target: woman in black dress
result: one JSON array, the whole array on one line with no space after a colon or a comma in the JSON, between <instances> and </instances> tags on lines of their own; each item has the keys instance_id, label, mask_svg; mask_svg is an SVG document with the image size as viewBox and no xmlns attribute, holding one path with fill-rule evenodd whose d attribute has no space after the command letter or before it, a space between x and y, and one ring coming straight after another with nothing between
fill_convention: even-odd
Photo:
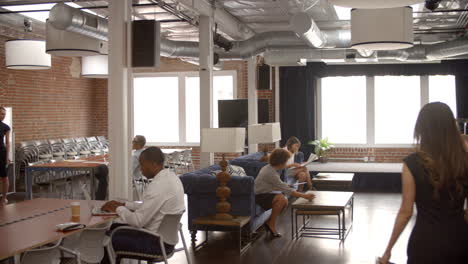
<instances>
[{"instance_id":1,"label":"woman in black dress","mask_svg":"<svg viewBox=\"0 0 468 264\"><path fill-rule=\"evenodd\" d=\"M10 127L3 122L6 116L6 110L4 107L0 107L0 178L2 182L2 196L0 202L0 206L8 202L7 197L6 199L9 186L9 183L7 175L7 166L9 162L8 156L10 147L9 145Z\"/></svg>"},{"instance_id":2,"label":"woman in black dress","mask_svg":"<svg viewBox=\"0 0 468 264\"><path fill-rule=\"evenodd\" d=\"M445 104L437 102L425 105L421 110L417 119L414 134L417 144L417 152L410 155L404 159L404 166L402 174L403 193L401 207L396 218L392 234L385 253L377 262L384 264L389 262L392 248L413 214L413 204L416 203L417 211L416 222L410 237L407 250L409 264L420 263L445 263L449 264L468 263L468 224L464 218L464 203L468 196L468 155L450 108Z\"/></svg>"}]
</instances>

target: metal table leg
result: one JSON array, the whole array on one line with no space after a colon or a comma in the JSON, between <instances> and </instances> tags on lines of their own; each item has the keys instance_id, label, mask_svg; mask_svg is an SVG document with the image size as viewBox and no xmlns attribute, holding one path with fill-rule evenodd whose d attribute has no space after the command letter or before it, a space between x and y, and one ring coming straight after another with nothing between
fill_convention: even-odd
<instances>
[{"instance_id":1,"label":"metal table leg","mask_svg":"<svg viewBox=\"0 0 468 264\"><path fill-rule=\"evenodd\" d=\"M25 170L26 186L26 199L31 200L33 199L32 188L32 168L27 167Z\"/></svg>"}]
</instances>

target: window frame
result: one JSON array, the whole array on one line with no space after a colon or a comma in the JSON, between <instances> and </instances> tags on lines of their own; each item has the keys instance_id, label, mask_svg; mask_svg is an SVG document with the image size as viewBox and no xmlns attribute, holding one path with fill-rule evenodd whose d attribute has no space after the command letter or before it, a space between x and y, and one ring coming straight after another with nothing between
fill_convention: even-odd
<instances>
[{"instance_id":1,"label":"window frame","mask_svg":"<svg viewBox=\"0 0 468 264\"><path fill-rule=\"evenodd\" d=\"M335 147L346 148L411 148L415 147L415 144L379 144L375 143L375 76L366 76L366 94L367 98L366 109L366 116L367 138L365 144L335 144ZM322 78L316 80L317 93L315 98L316 106L316 126L315 131L318 138L322 138L322 112L321 108L322 100L321 93L322 95ZM429 103L429 75L420 75L420 109L426 104ZM335 76L338 77L346 77L344 76Z\"/></svg>"},{"instance_id":2,"label":"window frame","mask_svg":"<svg viewBox=\"0 0 468 264\"><path fill-rule=\"evenodd\" d=\"M200 146L200 143L188 142L187 143L186 136L186 81L185 83L186 77L199 77L199 72L193 71L187 71L183 72L168 72L134 73L132 78L157 77L178 77L179 110L179 142L147 142L147 146L173 146L175 147L180 146L195 147ZM213 77L218 76L232 76L233 80L233 99L237 99L237 70L223 70L221 71L213 71ZM133 86L133 93L135 88Z\"/></svg>"}]
</instances>

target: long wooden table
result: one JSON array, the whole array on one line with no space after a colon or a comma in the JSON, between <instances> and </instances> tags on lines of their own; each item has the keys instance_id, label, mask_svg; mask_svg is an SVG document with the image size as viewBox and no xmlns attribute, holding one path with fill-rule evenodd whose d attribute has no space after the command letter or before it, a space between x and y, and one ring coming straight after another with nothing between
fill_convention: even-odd
<instances>
[{"instance_id":1,"label":"long wooden table","mask_svg":"<svg viewBox=\"0 0 468 264\"><path fill-rule=\"evenodd\" d=\"M30 249L35 248L60 239L81 231L82 229L66 232L57 231L56 225L67 222L78 222L89 227L93 227L111 221L116 216L91 216L91 206L101 206L105 201L64 200L40 198L0 207L0 260L14 256ZM70 205L74 201L79 201L81 212L79 219L72 219Z\"/></svg>"},{"instance_id":2,"label":"long wooden table","mask_svg":"<svg viewBox=\"0 0 468 264\"><path fill-rule=\"evenodd\" d=\"M100 155L96 156L92 156L75 160L66 160L34 165L26 168L26 199L33 199L32 186L34 183L33 173L42 171L50 173L51 172L80 171L90 174L91 179L90 184L91 192L90 194L93 199L95 196L95 182L95 171L98 166L102 164L107 164L108 155Z\"/></svg>"}]
</instances>

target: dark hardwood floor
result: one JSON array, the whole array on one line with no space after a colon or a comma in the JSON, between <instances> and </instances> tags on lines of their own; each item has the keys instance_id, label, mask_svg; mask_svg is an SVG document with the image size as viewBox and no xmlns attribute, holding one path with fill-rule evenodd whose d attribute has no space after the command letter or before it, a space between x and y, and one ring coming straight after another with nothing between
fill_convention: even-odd
<instances>
[{"instance_id":1,"label":"dark hardwood floor","mask_svg":"<svg viewBox=\"0 0 468 264\"><path fill-rule=\"evenodd\" d=\"M281 216L279 223L279 231L284 235L280 238L272 239L263 230L259 230L259 236L253 243L251 248L240 257L237 251L237 238L235 233L211 232L207 244L195 252L190 248L193 263L202 264L218 263L225 264L246 263L298 264L302 263L339 264L354 264L375 263L375 257L379 255L384 251L392 230L394 221L401 202L401 194L369 193L355 193L354 221L353 226L345 242L341 244L339 240L332 239L304 237L292 240L291 235L290 210L285 211ZM392 262L399 263L406 263L406 246L414 221L415 215L393 249ZM336 223L336 217L328 216L318 216L311 219L319 226L331 226ZM170 263L186 263L184 252L178 252L171 259ZM197 236L199 243L203 238L204 234L199 232ZM186 229L185 238L190 244L190 235ZM183 223L186 227L186 218Z\"/></svg>"}]
</instances>

